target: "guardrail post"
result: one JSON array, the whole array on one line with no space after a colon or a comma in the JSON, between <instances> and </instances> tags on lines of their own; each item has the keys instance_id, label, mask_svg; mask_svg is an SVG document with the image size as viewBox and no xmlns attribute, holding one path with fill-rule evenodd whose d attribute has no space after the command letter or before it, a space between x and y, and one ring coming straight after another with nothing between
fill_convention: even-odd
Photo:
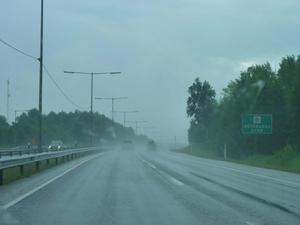
<instances>
[{"instance_id":1,"label":"guardrail post","mask_svg":"<svg viewBox=\"0 0 300 225\"><path fill-rule=\"evenodd\" d=\"M36 163L36 171L39 171L40 169L40 164L38 160Z\"/></svg>"},{"instance_id":2,"label":"guardrail post","mask_svg":"<svg viewBox=\"0 0 300 225\"><path fill-rule=\"evenodd\" d=\"M228 145L224 144L224 153L223 151L224 160L227 160L227 146Z\"/></svg>"},{"instance_id":3,"label":"guardrail post","mask_svg":"<svg viewBox=\"0 0 300 225\"><path fill-rule=\"evenodd\" d=\"M20 173L23 178L24 175L24 165L21 165L20 168Z\"/></svg>"},{"instance_id":4,"label":"guardrail post","mask_svg":"<svg viewBox=\"0 0 300 225\"><path fill-rule=\"evenodd\" d=\"M0 185L3 185L3 170L0 170Z\"/></svg>"}]
</instances>

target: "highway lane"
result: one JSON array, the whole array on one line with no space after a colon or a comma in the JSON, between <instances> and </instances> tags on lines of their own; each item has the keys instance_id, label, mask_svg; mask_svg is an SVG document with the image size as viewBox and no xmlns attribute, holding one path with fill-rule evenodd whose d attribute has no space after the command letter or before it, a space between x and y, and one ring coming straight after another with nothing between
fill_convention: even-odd
<instances>
[{"instance_id":1,"label":"highway lane","mask_svg":"<svg viewBox=\"0 0 300 225\"><path fill-rule=\"evenodd\" d=\"M181 225L198 224L247 225L300 224L300 176L293 174L244 166L236 164L197 158L181 154L164 151L149 152L141 149L134 150L114 150L103 153L100 157L96 157L80 164L52 181L19 201L14 202L10 200L14 204L2 203L5 209L0 214L0 224L26 224L30 225L75 224L133 225L149 224L154 225ZM22 185L21 181L18 185Z\"/></svg>"}]
</instances>

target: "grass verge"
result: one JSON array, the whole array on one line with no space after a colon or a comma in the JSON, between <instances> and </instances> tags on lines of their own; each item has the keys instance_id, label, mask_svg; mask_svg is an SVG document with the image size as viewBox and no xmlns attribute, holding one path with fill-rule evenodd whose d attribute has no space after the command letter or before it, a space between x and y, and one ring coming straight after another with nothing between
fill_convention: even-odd
<instances>
[{"instance_id":1,"label":"grass verge","mask_svg":"<svg viewBox=\"0 0 300 225\"><path fill-rule=\"evenodd\" d=\"M237 159L229 158L228 157L227 161L253 166L272 169L290 172L296 173L300 173L300 154L291 146L287 145L286 147L275 153L271 155L255 155ZM212 159L219 160L225 160L215 152L203 147L199 146L194 146L192 147L190 146L183 149L177 150L175 151L179 152L192 155L194 156Z\"/></svg>"}]
</instances>

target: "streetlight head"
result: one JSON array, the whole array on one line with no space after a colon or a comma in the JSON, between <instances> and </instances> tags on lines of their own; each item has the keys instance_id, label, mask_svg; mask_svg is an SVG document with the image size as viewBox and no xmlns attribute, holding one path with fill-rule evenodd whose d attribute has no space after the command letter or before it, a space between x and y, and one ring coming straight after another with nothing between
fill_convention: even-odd
<instances>
[{"instance_id":1,"label":"streetlight head","mask_svg":"<svg viewBox=\"0 0 300 225\"><path fill-rule=\"evenodd\" d=\"M108 73L113 75L114 74L121 74L121 72L112 72Z\"/></svg>"},{"instance_id":2,"label":"streetlight head","mask_svg":"<svg viewBox=\"0 0 300 225\"><path fill-rule=\"evenodd\" d=\"M68 71L64 71L64 73L74 74L75 72Z\"/></svg>"}]
</instances>

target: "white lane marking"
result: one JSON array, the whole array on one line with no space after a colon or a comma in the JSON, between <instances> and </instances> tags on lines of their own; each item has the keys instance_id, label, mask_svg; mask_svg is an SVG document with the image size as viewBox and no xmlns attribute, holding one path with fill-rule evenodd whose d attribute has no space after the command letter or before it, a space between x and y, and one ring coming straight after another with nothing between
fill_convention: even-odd
<instances>
[{"instance_id":1,"label":"white lane marking","mask_svg":"<svg viewBox=\"0 0 300 225\"><path fill-rule=\"evenodd\" d=\"M200 163L204 164L218 168L230 170L245 174L249 175L263 178L279 182L292 185L299 186L300 186L300 183L276 178L269 176L247 172L243 170L233 168L224 166L220 166L205 162L204 162L200 160ZM197 160L198 162L196 163L199 163L199 161ZM257 167L258 169L260 168L258 167Z\"/></svg>"},{"instance_id":2,"label":"white lane marking","mask_svg":"<svg viewBox=\"0 0 300 225\"><path fill-rule=\"evenodd\" d=\"M141 158L140 158L143 162L149 166L159 174L160 174L161 177L169 179L168 180L168 181L176 185L180 186L184 185L184 183L173 177L169 175L164 174L163 176L160 171L156 168L156 166L149 162Z\"/></svg>"},{"instance_id":3,"label":"white lane marking","mask_svg":"<svg viewBox=\"0 0 300 225\"><path fill-rule=\"evenodd\" d=\"M259 224L252 222L246 222L247 225L259 225Z\"/></svg>"},{"instance_id":4,"label":"white lane marking","mask_svg":"<svg viewBox=\"0 0 300 225\"><path fill-rule=\"evenodd\" d=\"M157 169L156 166L149 162L143 159L141 160L148 165L153 169Z\"/></svg>"},{"instance_id":5,"label":"white lane marking","mask_svg":"<svg viewBox=\"0 0 300 225\"><path fill-rule=\"evenodd\" d=\"M174 183L173 184L181 186L185 184L183 183L182 182L178 180L173 177L170 176L169 178L170 182Z\"/></svg>"},{"instance_id":6,"label":"white lane marking","mask_svg":"<svg viewBox=\"0 0 300 225\"><path fill-rule=\"evenodd\" d=\"M28 192L9 202L2 207L5 209L7 209L13 206L19 202L33 194L49 184L73 170L83 164L97 157L98 157L104 153L101 153L89 158L81 162L66 170L62 173L56 176L44 183Z\"/></svg>"}]
</instances>

